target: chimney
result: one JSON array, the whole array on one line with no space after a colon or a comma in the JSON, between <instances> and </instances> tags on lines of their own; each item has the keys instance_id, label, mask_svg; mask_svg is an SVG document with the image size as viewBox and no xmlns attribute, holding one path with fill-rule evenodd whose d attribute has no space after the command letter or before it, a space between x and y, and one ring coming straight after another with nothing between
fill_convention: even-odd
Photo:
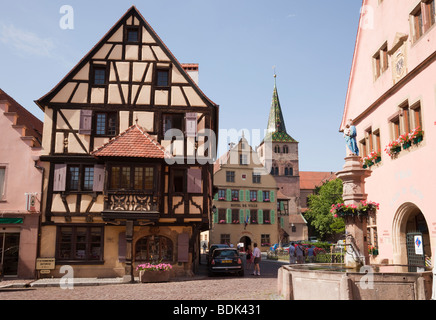
<instances>
[{"instance_id":1,"label":"chimney","mask_svg":"<svg viewBox=\"0 0 436 320\"><path fill-rule=\"evenodd\" d=\"M191 63L187 64L182 64L183 69L185 70L192 79L198 86L199 82L199 64Z\"/></svg>"}]
</instances>

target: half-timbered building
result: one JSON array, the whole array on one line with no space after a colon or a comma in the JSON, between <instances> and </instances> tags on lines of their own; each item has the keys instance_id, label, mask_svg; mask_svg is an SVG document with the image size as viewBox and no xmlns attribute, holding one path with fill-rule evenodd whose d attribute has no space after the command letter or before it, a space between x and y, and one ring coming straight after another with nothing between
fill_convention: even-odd
<instances>
[{"instance_id":1,"label":"half-timbered building","mask_svg":"<svg viewBox=\"0 0 436 320\"><path fill-rule=\"evenodd\" d=\"M47 173L44 180L45 197L41 233L41 257L55 258L56 267L49 275L60 276L59 269L62 265L72 265L75 277L102 277L125 276L131 279L135 274L135 264L153 261L163 261L173 264L174 276L194 274L199 264L199 233L208 228L212 201L213 157L215 153L212 133L217 132L218 108L198 87L198 64L181 65L135 7L132 7L54 89L36 102L45 113L42 159L45 163Z\"/></svg>"}]
</instances>

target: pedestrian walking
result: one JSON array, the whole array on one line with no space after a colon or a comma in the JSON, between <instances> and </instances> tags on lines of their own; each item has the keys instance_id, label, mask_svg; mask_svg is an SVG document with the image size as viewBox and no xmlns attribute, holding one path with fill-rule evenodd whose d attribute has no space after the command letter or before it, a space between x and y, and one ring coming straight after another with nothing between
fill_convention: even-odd
<instances>
[{"instance_id":1,"label":"pedestrian walking","mask_svg":"<svg viewBox=\"0 0 436 320\"><path fill-rule=\"evenodd\" d=\"M300 264L304 263L304 250L301 245L298 245L298 243L295 250L296 250L297 263Z\"/></svg>"},{"instance_id":2,"label":"pedestrian walking","mask_svg":"<svg viewBox=\"0 0 436 320\"><path fill-rule=\"evenodd\" d=\"M261 260L261 252L259 248L257 247L257 243L254 243L254 248L253 252L254 260L254 270L253 275L257 275L260 276L260 268L259 264Z\"/></svg>"},{"instance_id":3,"label":"pedestrian walking","mask_svg":"<svg viewBox=\"0 0 436 320\"><path fill-rule=\"evenodd\" d=\"M296 254L295 245L296 244L292 243L291 244L289 247L289 260L290 264L295 264L296 262Z\"/></svg>"},{"instance_id":4,"label":"pedestrian walking","mask_svg":"<svg viewBox=\"0 0 436 320\"><path fill-rule=\"evenodd\" d=\"M254 260L253 253L250 247L251 246L247 246L246 257L246 266L247 270L251 270L249 269L253 266Z\"/></svg>"},{"instance_id":5,"label":"pedestrian walking","mask_svg":"<svg viewBox=\"0 0 436 320\"><path fill-rule=\"evenodd\" d=\"M312 245L309 245L308 252L308 258L310 263L313 263L316 255L314 248Z\"/></svg>"}]
</instances>

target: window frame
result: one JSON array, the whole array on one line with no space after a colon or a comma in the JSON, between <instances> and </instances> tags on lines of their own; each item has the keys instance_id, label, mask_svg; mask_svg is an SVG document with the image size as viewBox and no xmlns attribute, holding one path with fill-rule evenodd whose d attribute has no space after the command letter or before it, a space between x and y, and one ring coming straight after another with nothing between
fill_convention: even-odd
<instances>
[{"instance_id":1,"label":"window frame","mask_svg":"<svg viewBox=\"0 0 436 320\"><path fill-rule=\"evenodd\" d=\"M134 260L138 262L149 262L153 260L151 258L155 252L150 252L150 246L150 242L154 241L154 247L158 247L158 255L159 261L169 262L173 262L175 257L174 242L168 237L160 235L152 236L154 235L150 235L139 238L135 243ZM168 254L164 258L162 246L163 242L169 243L171 248ZM142 253L140 258L138 260L138 252L139 246L145 247L146 255L145 259L142 258ZM156 239L158 240L159 245L156 245ZM145 240L145 244L141 243L142 240ZM172 256L169 260L169 253Z\"/></svg>"},{"instance_id":2,"label":"window frame","mask_svg":"<svg viewBox=\"0 0 436 320\"><path fill-rule=\"evenodd\" d=\"M100 263L104 263L104 226L100 225L67 225L62 226L57 226L56 233L56 251L55 255L57 261L67 261L73 263L81 263L79 264L87 263L96 264ZM77 258L77 250L78 244L84 244L78 241L78 228L86 228L85 254L85 259ZM99 258L95 259L91 259L92 251L92 243L93 244L100 243L100 251ZM62 230L67 228L72 228L70 241L62 241ZM69 257L62 257L61 252L63 245L68 245L72 246L69 248L70 252ZM92 233L92 229L100 229L100 241L92 241L93 236Z\"/></svg>"},{"instance_id":3,"label":"window frame","mask_svg":"<svg viewBox=\"0 0 436 320\"><path fill-rule=\"evenodd\" d=\"M109 77L108 72L108 66L103 64L92 64L91 67L91 87L106 87L108 84ZM102 83L97 83L96 81L97 71L104 71L104 79Z\"/></svg>"},{"instance_id":4,"label":"window frame","mask_svg":"<svg viewBox=\"0 0 436 320\"><path fill-rule=\"evenodd\" d=\"M118 133L118 113L116 112L95 112L94 119L95 117L94 124L94 132L95 136L102 137L113 137L117 135ZM101 116L102 115L106 116L105 117L104 122L104 132L100 134L99 127L99 116ZM110 125L112 120L114 122L113 126Z\"/></svg>"},{"instance_id":5,"label":"window frame","mask_svg":"<svg viewBox=\"0 0 436 320\"><path fill-rule=\"evenodd\" d=\"M107 189L110 191L123 190L135 192L143 191L143 192L147 193L151 192L156 189L157 177L156 178L157 172L156 167L152 165L137 165L135 164L131 165L115 164L111 164L108 168L108 182ZM137 190L135 179L136 179L135 170L137 168L148 169L152 169L153 175L153 182L151 188L145 188L146 184L145 179L147 170L143 170L142 175L142 188ZM128 176L128 185L126 188L123 182L123 169L129 169ZM114 168L119 168L119 171L114 176ZM117 177L116 185L115 187L113 178Z\"/></svg>"}]
</instances>

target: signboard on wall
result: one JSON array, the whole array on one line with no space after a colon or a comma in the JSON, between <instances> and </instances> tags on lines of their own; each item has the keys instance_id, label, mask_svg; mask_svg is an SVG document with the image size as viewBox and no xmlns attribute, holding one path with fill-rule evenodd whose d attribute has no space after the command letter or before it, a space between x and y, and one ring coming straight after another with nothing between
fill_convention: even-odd
<instances>
[{"instance_id":1,"label":"signboard on wall","mask_svg":"<svg viewBox=\"0 0 436 320\"><path fill-rule=\"evenodd\" d=\"M414 238L415 250L415 254L418 255L422 255L424 254L423 247L423 240L421 235L415 235Z\"/></svg>"}]
</instances>

